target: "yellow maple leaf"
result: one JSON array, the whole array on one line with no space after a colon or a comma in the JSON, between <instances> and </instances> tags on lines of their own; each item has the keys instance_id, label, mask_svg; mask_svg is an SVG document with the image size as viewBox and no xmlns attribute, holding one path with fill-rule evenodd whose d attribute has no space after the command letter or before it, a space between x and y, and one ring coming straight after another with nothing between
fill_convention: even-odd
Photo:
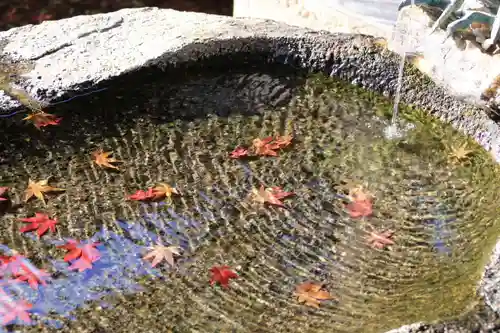
<instances>
[{"instance_id":1,"label":"yellow maple leaf","mask_svg":"<svg viewBox=\"0 0 500 333\"><path fill-rule=\"evenodd\" d=\"M46 204L44 196L45 193L54 192L65 191L64 189L53 187L48 185L48 179L42 180L36 182L29 179L28 186L26 190L25 189L25 194L24 201L27 202L30 198L35 197L42 201L45 205Z\"/></svg>"}]
</instances>

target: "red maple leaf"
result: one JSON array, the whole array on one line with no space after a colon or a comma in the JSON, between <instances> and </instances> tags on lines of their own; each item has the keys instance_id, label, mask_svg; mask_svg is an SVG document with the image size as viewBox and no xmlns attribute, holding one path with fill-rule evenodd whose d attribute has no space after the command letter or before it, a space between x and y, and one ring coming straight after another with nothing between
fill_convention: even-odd
<instances>
[{"instance_id":1,"label":"red maple leaf","mask_svg":"<svg viewBox=\"0 0 500 333\"><path fill-rule=\"evenodd\" d=\"M346 205L346 208L350 216L354 218L365 217L372 215L373 211L373 205L371 200L366 199L364 200L355 200Z\"/></svg>"},{"instance_id":2,"label":"red maple leaf","mask_svg":"<svg viewBox=\"0 0 500 333\"><path fill-rule=\"evenodd\" d=\"M23 300L15 300L8 295L2 290L0 293L0 312L1 324L5 326L11 323L17 319L27 324L31 323L30 315L28 311L32 309L33 305Z\"/></svg>"},{"instance_id":3,"label":"red maple leaf","mask_svg":"<svg viewBox=\"0 0 500 333\"><path fill-rule=\"evenodd\" d=\"M46 285L46 278L50 276L45 270L39 269L32 264L25 256L17 254L11 256L1 256L0 260L1 262L0 275L5 278L5 277L9 277L14 278L7 282L9 283L27 282L32 289L37 289L39 284Z\"/></svg>"},{"instance_id":4,"label":"red maple leaf","mask_svg":"<svg viewBox=\"0 0 500 333\"><path fill-rule=\"evenodd\" d=\"M32 289L37 289L40 284L44 286L46 285L45 279L51 275L44 270L42 270L37 268L33 269L26 269L23 267L21 271L16 275L16 279L12 282L27 282Z\"/></svg>"},{"instance_id":5,"label":"red maple leaf","mask_svg":"<svg viewBox=\"0 0 500 333\"><path fill-rule=\"evenodd\" d=\"M77 270L80 272L82 272L86 270L87 269L91 269L92 267L92 263L84 259L78 259L74 261L73 262L68 268L70 270Z\"/></svg>"},{"instance_id":6,"label":"red maple leaf","mask_svg":"<svg viewBox=\"0 0 500 333\"><path fill-rule=\"evenodd\" d=\"M238 277L237 273L231 270L229 266L215 266L210 269L211 276L210 281L210 285L214 285L215 283L219 283L222 287L227 288L229 287L229 280L231 279L238 278Z\"/></svg>"},{"instance_id":7,"label":"red maple leaf","mask_svg":"<svg viewBox=\"0 0 500 333\"><path fill-rule=\"evenodd\" d=\"M136 191L135 193L127 197L131 200L140 201L146 201L153 200L156 196L156 195L153 188L148 188L148 190L147 191L141 190Z\"/></svg>"},{"instance_id":8,"label":"red maple leaf","mask_svg":"<svg viewBox=\"0 0 500 333\"><path fill-rule=\"evenodd\" d=\"M82 243L78 241L74 240L68 240L68 243L64 245L57 247L65 249L69 251L64 257L64 261L69 262L73 261L82 260L86 261L90 265L84 265L81 263L73 262L69 269L78 269L82 271L86 269L92 267L92 263L100 259L100 253L95 247L101 244L96 242L92 243ZM82 268L86 267L85 269Z\"/></svg>"},{"instance_id":9,"label":"red maple leaf","mask_svg":"<svg viewBox=\"0 0 500 333\"><path fill-rule=\"evenodd\" d=\"M30 223L30 225L21 228L20 231L21 233L37 230L38 239L43 235L49 230L54 233L56 230L57 219L50 219L47 214L39 213L35 213L34 217L20 219L21 221L26 223Z\"/></svg>"},{"instance_id":10,"label":"red maple leaf","mask_svg":"<svg viewBox=\"0 0 500 333\"><path fill-rule=\"evenodd\" d=\"M248 149L241 147L237 147L230 153L230 157L236 159L244 157L248 157L249 152Z\"/></svg>"},{"instance_id":11,"label":"red maple leaf","mask_svg":"<svg viewBox=\"0 0 500 333\"><path fill-rule=\"evenodd\" d=\"M4 196L6 195L9 188L7 187L0 187L0 201L5 201L9 200Z\"/></svg>"}]
</instances>

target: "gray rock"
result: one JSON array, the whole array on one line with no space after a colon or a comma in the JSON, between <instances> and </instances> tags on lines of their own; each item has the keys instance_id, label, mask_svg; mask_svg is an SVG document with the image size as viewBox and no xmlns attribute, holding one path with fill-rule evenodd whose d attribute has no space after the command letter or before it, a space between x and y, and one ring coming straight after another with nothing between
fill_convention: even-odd
<instances>
[{"instance_id":1,"label":"gray rock","mask_svg":"<svg viewBox=\"0 0 500 333\"><path fill-rule=\"evenodd\" d=\"M181 64L191 64L209 56L241 53L264 54L266 62L283 63L316 72L323 72L387 95L393 95L396 89L400 57L380 47L375 38L366 36L337 34L313 31L267 20L239 19L195 13L185 13L165 9L143 8L121 10L113 13L78 17L17 28L0 33L3 49L0 55L0 61L27 61L32 63L32 69L21 75L18 85L33 97L46 103L54 102L72 93L96 87L126 73L150 66L156 66L165 71ZM466 95L448 86L449 91L438 86L415 71L407 70L403 79L401 101L424 109L473 137L500 161L500 131L498 126L483 110L456 97ZM489 267L481 285L481 291L493 306L498 303L493 283L498 280L500 260L495 259ZM0 94L0 113L9 113L19 105L5 94ZM447 70L451 72L470 73L482 66L470 61L465 68ZM416 323L390 332L420 332L422 324ZM478 92L482 86L478 82L474 91ZM455 76L456 81L463 76Z\"/></svg>"}]
</instances>

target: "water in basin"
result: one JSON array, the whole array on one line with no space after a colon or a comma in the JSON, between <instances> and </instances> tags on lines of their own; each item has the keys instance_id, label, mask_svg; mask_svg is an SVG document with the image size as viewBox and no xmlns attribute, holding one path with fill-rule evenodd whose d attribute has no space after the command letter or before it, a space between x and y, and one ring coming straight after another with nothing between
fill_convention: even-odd
<instances>
[{"instance_id":1,"label":"water in basin","mask_svg":"<svg viewBox=\"0 0 500 333\"><path fill-rule=\"evenodd\" d=\"M164 78L142 73L110 86L108 90L45 110L63 118L61 124L38 130L18 118L1 119L0 150L0 186L8 186L13 207L3 209L0 238L4 255L18 250L35 266L47 270L51 275L46 285L33 290L28 284L3 282L3 290L13 300L23 299L34 305L29 312L32 323L23 327L22 331L141 332L380 332L416 321L428 321L457 317L479 302L475 287L498 234L498 210L495 200L499 182L497 170L489 155L468 139L421 111L401 106L400 116L415 127L399 140L386 140L383 133L393 112L391 100L321 76L308 76L288 67L246 66L227 72L224 61L203 74L178 72L179 79ZM276 156L245 160L229 159L229 153L237 146L250 144L254 138L291 134L294 142ZM100 259L84 272L70 271L59 246L68 238L99 242ZM176 186L183 196L175 196L171 202L143 203L126 199L128 195L161 182ZM21 219L38 212L44 212L58 218L57 231L38 238L32 233L20 233ZM157 240L183 248L173 268L165 262L154 268L142 256ZM36 199L24 204L22 198L29 179L38 180L49 178L51 185L66 189L64 193L48 197L47 205ZM294 293L298 284L310 281L320 284L332 297L315 308L299 303ZM292 191L296 195L284 200L285 207L268 206L248 199L251 191L261 185ZM348 211L349 190L359 185L373 196L373 214L354 218ZM211 267L228 265L239 277L230 281L229 288L209 285ZM120 162L118 171L98 168L89 156L97 147L113 153ZM393 231L392 245L380 249L366 241L371 232ZM462 145L473 152L460 161L454 155Z\"/></svg>"}]
</instances>

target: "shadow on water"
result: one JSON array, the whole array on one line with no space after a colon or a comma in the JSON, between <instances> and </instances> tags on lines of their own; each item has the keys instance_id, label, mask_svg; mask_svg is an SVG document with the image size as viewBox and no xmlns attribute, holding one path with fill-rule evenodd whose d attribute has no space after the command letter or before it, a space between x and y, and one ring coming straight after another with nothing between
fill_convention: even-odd
<instances>
[{"instance_id":1,"label":"shadow on water","mask_svg":"<svg viewBox=\"0 0 500 333\"><path fill-rule=\"evenodd\" d=\"M63 117L62 124L37 131L17 117L0 120L0 186L10 186L9 194L15 203L21 202L28 179L50 179L52 185L67 189L62 195L50 196L46 206L36 200L18 205L1 215L0 238L6 256L14 250L26 256L34 273L45 268L51 275L46 285L34 290L27 283L6 284L0 294L0 316L17 309L15 299L30 302L32 324L21 328L26 332L76 331L81 332L230 332L379 332L415 321L456 317L478 301L473 291L494 239L498 210L492 203L499 183L494 164L473 142L474 153L466 165L449 164L445 141L466 141L450 128L428 118L423 113L402 108L402 114L417 126L403 141L386 141L382 135L392 108L390 100L323 78L309 78L291 67L252 65L264 61L240 61L241 66L227 71L228 59L215 59L206 70L181 68L165 77L154 71L135 73L115 82L105 91L45 110ZM294 146L281 152L279 157L243 161L228 159L228 153L236 146L250 143L253 138L279 134L294 134ZM69 271L58 246L69 238L99 243L101 257L92 268L83 272ZM375 197L373 217L353 220L346 211L347 193L342 187L354 183L365 186ZM292 294L296 285L309 280L323 283L335 298L316 309L299 304ZM128 195L159 182L175 185L183 194L170 202L143 204L124 199ZM261 184L281 187L296 194L283 208L262 206L248 199L250 191ZM45 212L59 219L57 232L38 239L31 234L21 234L19 218L31 216L36 212ZM157 240L183 248L174 268L164 265L153 268L142 257ZM229 265L240 274L228 290L209 286L209 269L215 265ZM90 161L90 153L100 147L122 161L118 171L101 170ZM372 249L365 240L368 232L394 230L396 244L385 250ZM6 329L20 327L10 324Z\"/></svg>"}]
</instances>

